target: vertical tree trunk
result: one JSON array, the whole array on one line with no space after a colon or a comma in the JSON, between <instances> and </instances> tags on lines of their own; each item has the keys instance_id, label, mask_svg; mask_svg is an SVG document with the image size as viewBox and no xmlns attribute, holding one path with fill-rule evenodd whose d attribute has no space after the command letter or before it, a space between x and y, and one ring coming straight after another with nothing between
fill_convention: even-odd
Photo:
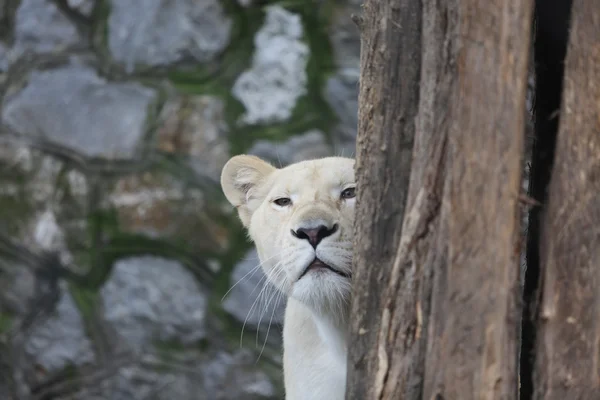
<instances>
[{"instance_id":1,"label":"vertical tree trunk","mask_svg":"<svg viewBox=\"0 0 600 400\"><path fill-rule=\"evenodd\" d=\"M563 97L554 164L549 190L549 199L545 213L542 217L542 233L540 241L541 300L537 321L536 369L534 375L534 398L547 400L560 399L600 399L600 261L600 12L600 5L597 0L574 0L571 12L571 29L566 61Z\"/></svg>"},{"instance_id":2,"label":"vertical tree trunk","mask_svg":"<svg viewBox=\"0 0 600 400\"><path fill-rule=\"evenodd\" d=\"M519 310L519 196L525 124L525 98L532 1L460 1L457 8L456 73L452 110L449 122L449 164L442 209L442 220L447 242L447 263L434 273L430 329L424 398L465 399L515 399L518 395L517 341Z\"/></svg>"},{"instance_id":3,"label":"vertical tree trunk","mask_svg":"<svg viewBox=\"0 0 600 400\"><path fill-rule=\"evenodd\" d=\"M404 370L390 376L388 369L392 357L405 355L409 348L394 340L388 341L389 336L401 335L414 328L414 309L408 310L397 308L391 311L389 303L395 301L403 283L397 278L391 282L392 268L400 236L408 185L414 138L414 121L418 106L420 55L421 1L385 0L366 0L363 6L364 16L358 20L363 32L361 47L361 72L359 102L359 120L356 164L359 208L356 213L355 265L353 278L352 331L349 359L349 375L347 381L347 398L358 400L381 398L396 398L407 390L409 363L404 365ZM401 297L409 303L415 299L411 290ZM398 388L389 393L389 384Z\"/></svg>"},{"instance_id":4,"label":"vertical tree trunk","mask_svg":"<svg viewBox=\"0 0 600 400\"><path fill-rule=\"evenodd\" d=\"M531 9L531 1L453 1L423 0L423 10L419 1L367 0L364 6L357 166L358 196L350 353L348 367L347 399L515 399L517 392L518 273L519 196L524 127L524 109ZM414 136L414 150L412 168L410 162ZM406 194L409 173L411 190Z\"/></svg>"},{"instance_id":5,"label":"vertical tree trunk","mask_svg":"<svg viewBox=\"0 0 600 400\"><path fill-rule=\"evenodd\" d=\"M571 5L571 0L535 0L535 19L534 61L535 69L535 129L529 176L529 194L542 205L533 207L529 213L526 258L526 272L523 297L524 305L523 311L520 376L521 386L521 399L531 399L534 391L533 376L535 360L536 322L537 303L539 298L540 264L540 244L541 218L544 214L548 198L548 187L554 160L563 82L564 66L567 44Z\"/></svg>"}]
</instances>

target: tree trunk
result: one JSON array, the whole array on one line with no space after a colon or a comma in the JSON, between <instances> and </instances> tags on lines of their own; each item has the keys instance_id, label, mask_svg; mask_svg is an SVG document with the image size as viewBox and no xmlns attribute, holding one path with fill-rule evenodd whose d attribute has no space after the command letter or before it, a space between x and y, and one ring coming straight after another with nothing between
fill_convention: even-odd
<instances>
[{"instance_id":1,"label":"tree trunk","mask_svg":"<svg viewBox=\"0 0 600 400\"><path fill-rule=\"evenodd\" d=\"M368 0L364 6L357 153L358 204L357 208L353 297L347 399L513 399L517 397L517 345L519 281L519 195L524 128L524 108L532 1L424 0L420 1Z\"/></svg>"},{"instance_id":2,"label":"tree trunk","mask_svg":"<svg viewBox=\"0 0 600 400\"><path fill-rule=\"evenodd\" d=\"M542 217L540 245L541 295L537 324L536 360L534 378L534 398L548 400L575 400L600 399L600 227L600 5L597 0L574 0L571 12L572 23L565 67L564 89L554 163L548 194L549 201Z\"/></svg>"},{"instance_id":3,"label":"tree trunk","mask_svg":"<svg viewBox=\"0 0 600 400\"><path fill-rule=\"evenodd\" d=\"M410 349L410 345L386 340L391 331L402 334L415 329L416 322L414 308L397 308L391 312L389 303L396 300L398 296L386 294L398 292L404 283L397 278L390 281L400 235L410 173L415 126L414 122L418 106L420 57L421 9L420 1L384 0L367 0L363 6L364 17L358 19L360 27L364 29L361 46L361 72L359 102L359 120L356 164L359 207L356 213L354 256L352 320L352 335L348 366L350 372L347 381L347 399L363 400L379 398L390 390L386 385L393 384L398 388L394 393L405 393L410 377L408 373L411 363L403 364L404 370L387 380L391 357L404 356ZM406 305L414 301L413 291L402 288L408 292L402 297ZM399 349L390 346L403 346Z\"/></svg>"},{"instance_id":4,"label":"tree trunk","mask_svg":"<svg viewBox=\"0 0 600 400\"><path fill-rule=\"evenodd\" d=\"M539 296L539 286L541 269L540 258L541 216L543 216L548 200L548 188L554 159L563 84L564 64L567 47L571 5L571 0L536 0L535 21L534 63L535 67L535 129L529 176L529 194L542 205L532 208L529 213L526 258L526 273L523 297L524 305L523 313L520 374L522 399L532 399L534 391L533 373L535 361L536 325L536 315Z\"/></svg>"}]
</instances>

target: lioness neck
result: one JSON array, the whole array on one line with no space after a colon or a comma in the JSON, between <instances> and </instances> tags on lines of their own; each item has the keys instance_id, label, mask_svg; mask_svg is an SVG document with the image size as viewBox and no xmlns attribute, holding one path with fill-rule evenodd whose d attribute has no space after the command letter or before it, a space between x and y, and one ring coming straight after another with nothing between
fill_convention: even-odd
<instances>
[{"instance_id":1,"label":"lioness neck","mask_svg":"<svg viewBox=\"0 0 600 400\"><path fill-rule=\"evenodd\" d=\"M324 315L320 313L313 313L314 320L320 336L325 344L340 360L345 362L347 353L348 333L348 316L346 311L341 315Z\"/></svg>"}]
</instances>

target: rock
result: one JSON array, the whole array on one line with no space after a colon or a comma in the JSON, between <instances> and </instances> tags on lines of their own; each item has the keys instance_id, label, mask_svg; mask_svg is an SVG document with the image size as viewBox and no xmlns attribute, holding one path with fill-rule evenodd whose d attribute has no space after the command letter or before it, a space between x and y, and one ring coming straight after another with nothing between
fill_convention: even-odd
<instances>
[{"instance_id":1,"label":"rock","mask_svg":"<svg viewBox=\"0 0 600 400\"><path fill-rule=\"evenodd\" d=\"M167 236L175 233L182 218L177 217L186 207L191 208L189 213L185 213L184 218L189 218L192 212L201 212L204 201L204 197L201 191L187 188L181 183L167 175L160 173L145 172L140 174L134 174L126 176L117 180L115 189L108 198L111 207L118 211L120 226L130 232L142 233L152 237Z\"/></svg>"},{"instance_id":2,"label":"rock","mask_svg":"<svg viewBox=\"0 0 600 400\"><path fill-rule=\"evenodd\" d=\"M248 152L248 154L255 155L269 161L277 167L284 166L304 160L319 158L333 155L333 151L327 142L323 133L317 130L312 130L303 134L292 137L286 141L281 143L276 143L266 140L258 140Z\"/></svg>"},{"instance_id":3,"label":"rock","mask_svg":"<svg viewBox=\"0 0 600 400\"><path fill-rule=\"evenodd\" d=\"M353 0L337 3L332 14L332 21L328 28L328 32L331 39L336 68L343 71L344 69L358 70L360 66L360 33L356 25L351 18L352 14L360 15L362 0Z\"/></svg>"},{"instance_id":4,"label":"rock","mask_svg":"<svg viewBox=\"0 0 600 400\"><path fill-rule=\"evenodd\" d=\"M187 373L175 370L171 371L161 365L161 371L136 365L121 368L109 378L97 385L84 388L75 396L75 400L145 400L149 399L158 400L208 400L213 398L207 396L202 384L192 376L193 372Z\"/></svg>"},{"instance_id":5,"label":"rock","mask_svg":"<svg viewBox=\"0 0 600 400\"><path fill-rule=\"evenodd\" d=\"M204 380L207 392L212 393L211 399L218 400L241 399L250 400L257 399L277 398L275 389L272 383L265 373L255 367L256 356L249 352L242 350L233 354L223 352L219 352L212 361L206 364L204 368ZM235 385L230 384L235 381Z\"/></svg>"},{"instance_id":6,"label":"rock","mask_svg":"<svg viewBox=\"0 0 600 400\"><path fill-rule=\"evenodd\" d=\"M54 2L47 0L22 0L17 10L15 18L14 38L15 40L14 47L15 57L27 51L32 51L38 53L48 53L64 50L81 42L81 39L74 24L60 11Z\"/></svg>"},{"instance_id":7,"label":"rock","mask_svg":"<svg viewBox=\"0 0 600 400\"><path fill-rule=\"evenodd\" d=\"M276 5L266 7L266 17L264 25L257 33L254 40L256 50L252 62L251 68L240 75L233 86L232 93L244 106L246 110L240 122L247 124L262 124L287 121L291 116L298 99L307 92L307 77L306 70L309 54L309 47L302 41L303 33L303 27L300 17Z\"/></svg>"},{"instance_id":8,"label":"rock","mask_svg":"<svg viewBox=\"0 0 600 400\"><path fill-rule=\"evenodd\" d=\"M0 43L0 74L3 74L8 71L9 65L9 50L5 44L1 42ZM4 81L4 77L0 77L0 83L1 85Z\"/></svg>"},{"instance_id":9,"label":"rock","mask_svg":"<svg viewBox=\"0 0 600 400\"><path fill-rule=\"evenodd\" d=\"M358 0L354 0L334 7L332 22L329 28L329 33L331 38L336 68L336 73L328 79L324 91L324 96L339 119L339 123L333 130L333 141L335 153L350 156L355 155L355 144L357 129L357 122L360 67L360 32L351 19L352 14L360 15L361 11L360 7L362 2Z\"/></svg>"},{"instance_id":10,"label":"rock","mask_svg":"<svg viewBox=\"0 0 600 400\"><path fill-rule=\"evenodd\" d=\"M25 344L25 349L29 356L33 358L36 364L48 372L56 372L70 365L78 366L93 362L95 358L90 341L86 336L82 319L78 309L71 295L67 290L64 282L61 288L62 294L54 312L50 317L34 327Z\"/></svg>"},{"instance_id":11,"label":"rock","mask_svg":"<svg viewBox=\"0 0 600 400\"><path fill-rule=\"evenodd\" d=\"M64 234L60 226L58 225L55 213L50 210L43 210L40 214L36 221L33 234L33 238L38 247L45 250L53 250L64 246Z\"/></svg>"},{"instance_id":12,"label":"rock","mask_svg":"<svg viewBox=\"0 0 600 400\"><path fill-rule=\"evenodd\" d=\"M19 134L60 146L89 157L99 157L109 159L134 157L145 134L149 107L156 96L156 92L135 83L111 83L98 76L94 70L83 65L72 63L56 69L32 72L25 88L5 100L2 115L3 122Z\"/></svg>"},{"instance_id":13,"label":"rock","mask_svg":"<svg viewBox=\"0 0 600 400\"><path fill-rule=\"evenodd\" d=\"M227 295L222 307L240 322L245 322L246 326L258 328L262 325L266 329L269 324L279 324L283 322L286 300L285 296L272 285L266 281L266 277L261 267L256 250L252 249L241 262L236 265L230 278L230 284L232 288Z\"/></svg>"},{"instance_id":14,"label":"rock","mask_svg":"<svg viewBox=\"0 0 600 400\"><path fill-rule=\"evenodd\" d=\"M355 152L355 145L358 122L358 82L359 76L357 71L352 75L350 71L346 71L348 75L341 72L329 78L327 81L325 89L325 96L340 121L333 131L333 137L334 147L336 154L343 154L347 156L354 156Z\"/></svg>"},{"instance_id":15,"label":"rock","mask_svg":"<svg viewBox=\"0 0 600 400\"><path fill-rule=\"evenodd\" d=\"M224 15L222 7L219 0L110 0L111 12L108 23L108 39L110 51L114 59L124 64L127 72L131 74L138 65L157 66L165 66L188 59L197 62L208 62L225 49L229 41L232 24L229 18Z\"/></svg>"},{"instance_id":16,"label":"rock","mask_svg":"<svg viewBox=\"0 0 600 400\"><path fill-rule=\"evenodd\" d=\"M87 16L91 16L94 6L95 0L66 0L67 4L71 9L75 10L83 15Z\"/></svg>"},{"instance_id":17,"label":"rock","mask_svg":"<svg viewBox=\"0 0 600 400\"><path fill-rule=\"evenodd\" d=\"M200 253L209 249L212 251L225 249L229 243L228 229L215 217L220 210L214 210L207 205L204 192L198 188L172 176L158 171L148 171L123 177L118 179L114 188L108 197L107 207L116 210L120 227L123 231L142 234L150 237L186 243L193 243L194 251Z\"/></svg>"},{"instance_id":18,"label":"rock","mask_svg":"<svg viewBox=\"0 0 600 400\"><path fill-rule=\"evenodd\" d=\"M3 250L0 254L0 275L3 279L0 279L0 310L13 316L22 317L28 312L28 306L35 296L37 287L36 282L36 278L32 270L23 264L11 262L2 258L6 255Z\"/></svg>"},{"instance_id":19,"label":"rock","mask_svg":"<svg viewBox=\"0 0 600 400\"><path fill-rule=\"evenodd\" d=\"M19 242L36 252L45 251L58 252L63 262L68 263L72 257L66 245L71 238L82 238L82 223L86 216L87 194L87 183L85 178L79 171L70 169L64 163L51 156L45 155L39 151L35 151L15 141L5 142L0 138L0 218L3 222L4 232L11 235L11 239Z\"/></svg>"},{"instance_id":20,"label":"rock","mask_svg":"<svg viewBox=\"0 0 600 400\"><path fill-rule=\"evenodd\" d=\"M229 157L229 145L227 141L227 126L225 122L223 101L216 97L210 96L181 96L168 102L164 108L164 122L157 132L157 138L159 149L164 152L184 156L188 159L193 169L201 176L211 178L215 183L219 182L221 170Z\"/></svg>"},{"instance_id":21,"label":"rock","mask_svg":"<svg viewBox=\"0 0 600 400\"><path fill-rule=\"evenodd\" d=\"M134 350L142 350L156 340L169 341L176 341L183 344L194 344L205 337L205 319L207 302L205 295L197 284L193 275L178 262L150 256L126 258L115 264L107 281L100 292L104 313L104 319L112 325L130 348Z\"/></svg>"},{"instance_id":22,"label":"rock","mask_svg":"<svg viewBox=\"0 0 600 400\"><path fill-rule=\"evenodd\" d=\"M220 350L214 355L195 355L195 360L180 353L170 353L168 362L164 362L161 358L151 354L145 354L139 364L122 367L113 375L95 388L89 385L74 397L78 400L145 400L151 398L157 400L231 400L235 399L254 400L280 399L271 381L255 364L255 358L246 351L239 351L232 354Z\"/></svg>"}]
</instances>

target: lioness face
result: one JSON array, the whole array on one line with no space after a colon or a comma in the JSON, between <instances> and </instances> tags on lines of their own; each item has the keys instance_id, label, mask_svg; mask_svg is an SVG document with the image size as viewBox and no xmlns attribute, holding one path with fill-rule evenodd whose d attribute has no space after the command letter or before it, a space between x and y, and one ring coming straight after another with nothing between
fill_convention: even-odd
<instances>
[{"instance_id":1,"label":"lioness face","mask_svg":"<svg viewBox=\"0 0 600 400\"><path fill-rule=\"evenodd\" d=\"M269 280L282 291L314 309L338 307L349 301L352 257L352 236L355 198L354 159L334 157L305 161L278 169L256 157L243 155L234 157L223 168L221 184L228 201L237 208L240 217L256 246L263 268Z\"/></svg>"}]
</instances>

